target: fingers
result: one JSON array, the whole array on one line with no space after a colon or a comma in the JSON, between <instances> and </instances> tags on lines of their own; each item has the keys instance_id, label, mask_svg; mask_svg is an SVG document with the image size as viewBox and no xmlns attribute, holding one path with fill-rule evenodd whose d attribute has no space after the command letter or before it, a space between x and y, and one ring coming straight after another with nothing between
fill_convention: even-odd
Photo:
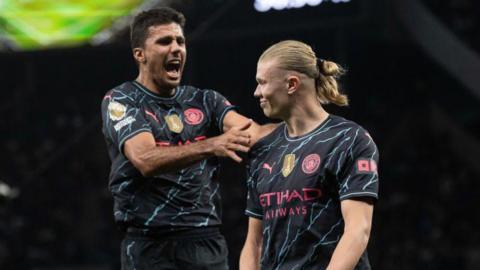
<instances>
[{"instance_id":1,"label":"fingers","mask_svg":"<svg viewBox=\"0 0 480 270\"><path fill-rule=\"evenodd\" d=\"M233 143L241 145L246 146L248 147L250 144L251 140L250 138L242 137L238 137L233 140L232 139Z\"/></svg>"},{"instance_id":2,"label":"fingers","mask_svg":"<svg viewBox=\"0 0 480 270\"><path fill-rule=\"evenodd\" d=\"M239 163L243 162L242 161L242 159L233 151L227 151L227 153L226 153L228 157L229 157L235 161Z\"/></svg>"},{"instance_id":3,"label":"fingers","mask_svg":"<svg viewBox=\"0 0 480 270\"><path fill-rule=\"evenodd\" d=\"M229 144L226 150L226 155L230 158L239 163L243 162L242 161L242 158L239 157L236 152L243 152L247 153L250 150L249 147L244 146L244 145L234 143L230 143L232 144Z\"/></svg>"},{"instance_id":4,"label":"fingers","mask_svg":"<svg viewBox=\"0 0 480 270\"><path fill-rule=\"evenodd\" d=\"M232 129L223 135L227 138L228 141L240 144L247 146L249 145L251 141L251 137L248 131L242 131L235 128L236 129ZM246 127L251 125L251 121L248 122L247 125L242 126L245 127Z\"/></svg>"},{"instance_id":5,"label":"fingers","mask_svg":"<svg viewBox=\"0 0 480 270\"><path fill-rule=\"evenodd\" d=\"M214 155L219 156L228 157L237 162L241 162L243 160L234 152L242 152L246 153L249 152L250 148L251 139L249 133L244 130L239 129L248 129L251 125L253 121L249 120L243 125L236 128L231 129L222 135L218 136L213 139L214 143Z\"/></svg>"},{"instance_id":6,"label":"fingers","mask_svg":"<svg viewBox=\"0 0 480 270\"><path fill-rule=\"evenodd\" d=\"M230 144L227 148L230 150L243 152L247 153L250 149L249 147L239 144Z\"/></svg>"},{"instance_id":7,"label":"fingers","mask_svg":"<svg viewBox=\"0 0 480 270\"><path fill-rule=\"evenodd\" d=\"M248 121L242 125L238 127L238 130L243 131L247 130L252 124L253 123L252 119L248 119Z\"/></svg>"}]
</instances>

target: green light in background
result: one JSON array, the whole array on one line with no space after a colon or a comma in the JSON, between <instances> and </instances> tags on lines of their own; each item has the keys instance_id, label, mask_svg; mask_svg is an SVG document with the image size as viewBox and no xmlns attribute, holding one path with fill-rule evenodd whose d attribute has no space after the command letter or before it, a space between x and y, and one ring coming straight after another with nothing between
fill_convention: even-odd
<instances>
[{"instance_id":1,"label":"green light in background","mask_svg":"<svg viewBox=\"0 0 480 270\"><path fill-rule=\"evenodd\" d=\"M141 4L144 0L26 0L0 0L0 35L11 40L19 47L27 50L41 48L60 46L67 46L85 43L94 35L100 31L111 26L114 21L118 18L129 14L132 10Z\"/></svg>"}]
</instances>

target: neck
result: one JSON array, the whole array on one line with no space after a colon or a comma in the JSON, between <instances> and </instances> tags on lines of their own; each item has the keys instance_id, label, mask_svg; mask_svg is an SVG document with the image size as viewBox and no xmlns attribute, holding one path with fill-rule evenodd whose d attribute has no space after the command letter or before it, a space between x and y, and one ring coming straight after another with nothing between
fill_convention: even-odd
<instances>
[{"instance_id":1,"label":"neck","mask_svg":"<svg viewBox=\"0 0 480 270\"><path fill-rule=\"evenodd\" d=\"M304 135L310 132L319 126L323 122L326 120L329 114L327 113L319 103L316 97L314 98L309 97L302 100L297 100L293 105L289 115L285 120L289 136L295 137Z\"/></svg>"},{"instance_id":2,"label":"neck","mask_svg":"<svg viewBox=\"0 0 480 270\"><path fill-rule=\"evenodd\" d=\"M175 93L175 88L166 88L161 86L157 84L151 76L147 75L145 75L145 73L140 72L135 81L141 84L145 87L150 91L154 93L163 97L172 97Z\"/></svg>"}]
</instances>

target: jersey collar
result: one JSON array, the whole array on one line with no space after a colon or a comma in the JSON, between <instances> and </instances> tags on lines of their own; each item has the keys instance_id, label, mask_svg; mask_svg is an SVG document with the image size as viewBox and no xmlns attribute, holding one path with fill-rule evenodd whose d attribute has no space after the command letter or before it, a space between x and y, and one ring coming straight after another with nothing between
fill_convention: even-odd
<instances>
[{"instance_id":1,"label":"jersey collar","mask_svg":"<svg viewBox=\"0 0 480 270\"><path fill-rule=\"evenodd\" d=\"M291 141L295 141L300 140L305 138L316 134L322 131L327 124L331 121L331 114L329 114L327 118L319 124L316 128L309 132L305 134L300 136L292 137L288 135L287 125L285 123L284 128L284 136L286 140Z\"/></svg>"},{"instance_id":2,"label":"jersey collar","mask_svg":"<svg viewBox=\"0 0 480 270\"><path fill-rule=\"evenodd\" d=\"M143 92L149 96L159 100L166 101L172 101L176 99L180 94L182 91L184 89L178 86L175 89L175 94L171 97L163 97L149 90L144 86L138 82L136 81L132 81L132 83L135 87Z\"/></svg>"}]
</instances>

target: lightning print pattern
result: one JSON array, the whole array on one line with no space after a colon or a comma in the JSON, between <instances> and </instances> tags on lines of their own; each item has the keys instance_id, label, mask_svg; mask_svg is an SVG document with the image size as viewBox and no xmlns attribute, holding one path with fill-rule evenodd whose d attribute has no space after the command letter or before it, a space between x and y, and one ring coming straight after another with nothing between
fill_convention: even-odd
<instances>
[{"instance_id":1,"label":"lightning print pattern","mask_svg":"<svg viewBox=\"0 0 480 270\"><path fill-rule=\"evenodd\" d=\"M263 243L261 259L261 268L278 270L305 269L326 269L334 250L342 235L344 224L339 203L345 199L363 197L369 197L376 201L378 197L378 179L377 165L379 157L377 148L370 135L359 124L331 114L322 124L307 134L297 137L289 137L285 123L280 124L272 133L262 139L253 146L249 154L247 185L247 206L245 214L250 217L263 220ZM366 251L356 266L356 270L371 269Z\"/></svg>"},{"instance_id":2,"label":"lightning print pattern","mask_svg":"<svg viewBox=\"0 0 480 270\"><path fill-rule=\"evenodd\" d=\"M123 225L141 228L146 232L152 229L160 229L173 230L189 228L213 226L221 224L221 212L218 175L218 160L214 158L207 159L175 172L160 173L152 177L144 177L124 155L123 148L125 141L142 132L152 133L158 147L165 147L189 144L217 135L222 131L223 116L229 111L235 108L220 94L212 90L204 90L189 86L178 86L173 97L167 98L157 95L133 80L125 83L107 92L102 103L103 131L112 163L110 174L109 188L114 198L114 219Z\"/></svg>"}]
</instances>

